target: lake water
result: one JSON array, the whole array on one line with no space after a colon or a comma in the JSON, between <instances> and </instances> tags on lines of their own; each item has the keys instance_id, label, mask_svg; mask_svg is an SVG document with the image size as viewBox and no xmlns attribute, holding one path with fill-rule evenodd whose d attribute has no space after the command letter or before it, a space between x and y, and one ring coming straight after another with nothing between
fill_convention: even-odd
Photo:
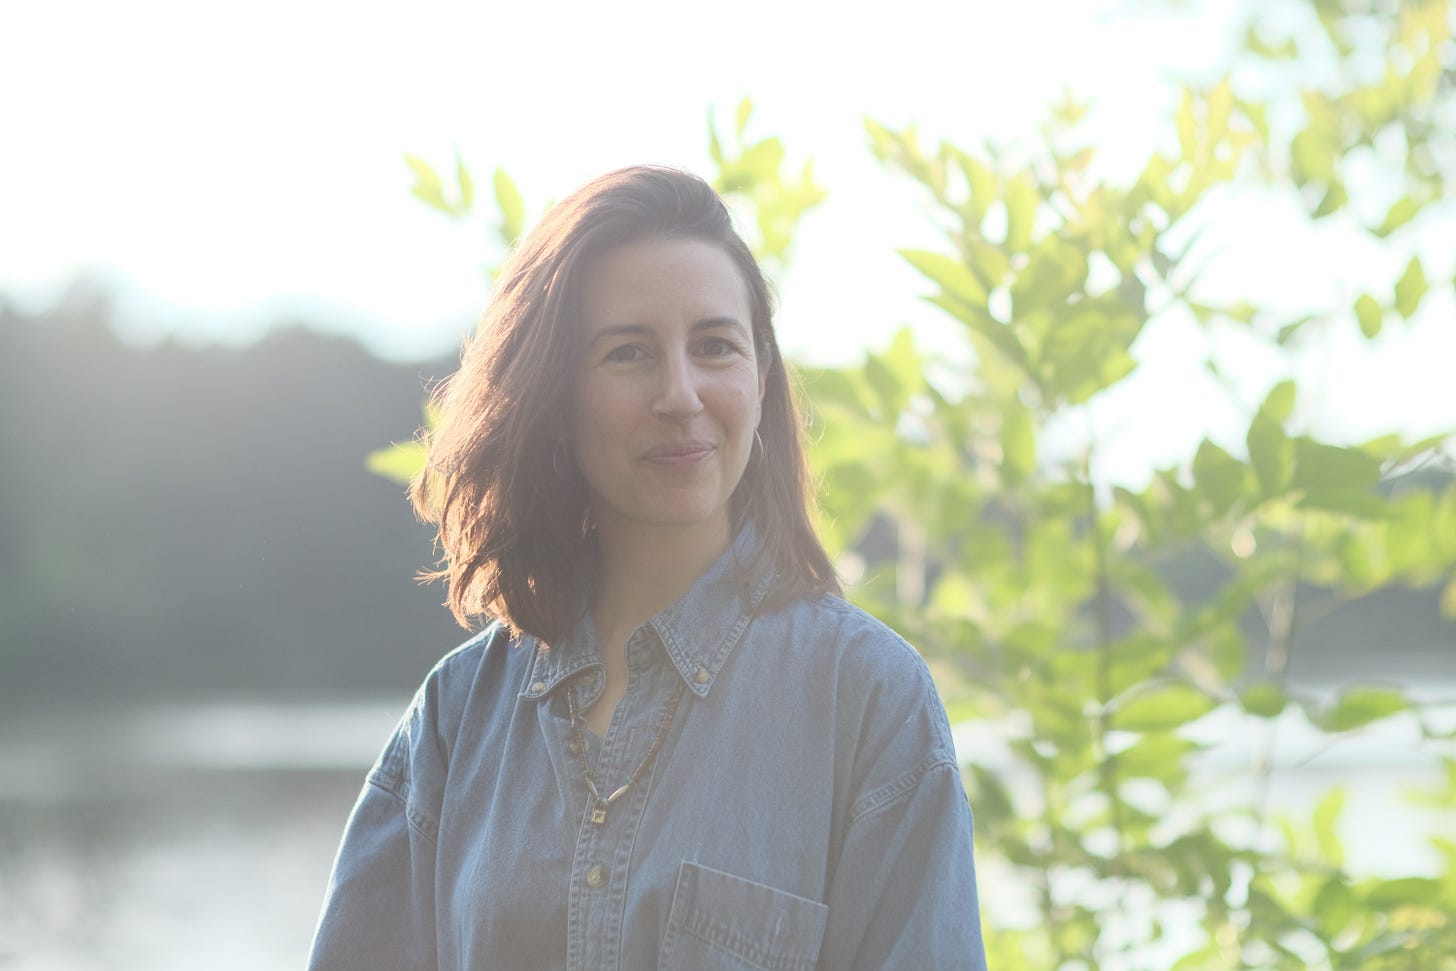
<instances>
[{"instance_id":1,"label":"lake water","mask_svg":"<svg viewBox=\"0 0 1456 971\"><path fill-rule=\"evenodd\" d=\"M294 969L302 965L342 825L368 766L408 699L336 705L217 704L53 716L0 726L0 968L24 971L167 971L174 969Z\"/></svg>"},{"instance_id":2,"label":"lake water","mask_svg":"<svg viewBox=\"0 0 1456 971\"><path fill-rule=\"evenodd\" d=\"M366 770L408 699L396 698L337 704L222 703L50 715L0 723L0 969L16 971L191 971L196 968L265 970L301 967L341 828ZM1401 799L1404 788L1439 780L1438 764L1416 750L1412 724L1395 720L1326 751L1312 748L1319 741L1294 720L1280 726L1274 805L1302 812L1334 783L1351 788L1345 830L1351 868L1369 872L1427 870L1433 862L1423 836L1436 829L1456 838L1456 812L1414 811ZM1237 799L1249 786L1250 748L1257 739L1212 722L1199 728L1225 743L1209 757L1203 770ZM994 732L964 728L956 733L962 752L995 763L999 741Z\"/></svg>"}]
</instances>

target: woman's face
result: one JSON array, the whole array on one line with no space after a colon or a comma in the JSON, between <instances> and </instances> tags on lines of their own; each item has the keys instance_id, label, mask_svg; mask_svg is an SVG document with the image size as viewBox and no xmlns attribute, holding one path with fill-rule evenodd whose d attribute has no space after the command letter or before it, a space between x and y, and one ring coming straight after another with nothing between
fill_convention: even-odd
<instances>
[{"instance_id":1,"label":"woman's face","mask_svg":"<svg viewBox=\"0 0 1456 971\"><path fill-rule=\"evenodd\" d=\"M645 527L703 530L712 541L727 541L729 526L729 500L749 460L765 387L755 354L748 287L730 255L718 245L694 239L648 239L607 251L584 276L582 294L582 355L569 431L575 458L587 485L597 528L603 535Z\"/></svg>"}]
</instances>

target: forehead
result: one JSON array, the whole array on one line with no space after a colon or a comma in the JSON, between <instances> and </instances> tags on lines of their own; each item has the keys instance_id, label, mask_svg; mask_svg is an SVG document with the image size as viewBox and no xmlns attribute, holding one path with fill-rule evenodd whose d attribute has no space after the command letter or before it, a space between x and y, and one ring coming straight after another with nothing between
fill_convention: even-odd
<instances>
[{"instance_id":1,"label":"forehead","mask_svg":"<svg viewBox=\"0 0 1456 971\"><path fill-rule=\"evenodd\" d=\"M735 319L747 329L751 329L751 306L747 282L734 260L722 246L705 240L648 238L612 248L592 262L584 275L581 293L581 311L588 331L621 324L652 325L690 318L726 317Z\"/></svg>"}]
</instances>

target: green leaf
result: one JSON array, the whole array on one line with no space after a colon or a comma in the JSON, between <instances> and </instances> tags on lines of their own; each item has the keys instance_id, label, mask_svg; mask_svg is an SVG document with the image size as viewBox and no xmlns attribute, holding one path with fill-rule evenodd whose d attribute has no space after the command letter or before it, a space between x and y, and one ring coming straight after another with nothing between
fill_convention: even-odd
<instances>
[{"instance_id":1,"label":"green leaf","mask_svg":"<svg viewBox=\"0 0 1456 971\"><path fill-rule=\"evenodd\" d=\"M1111 725L1116 729L1129 731L1148 732L1172 729L1203 716L1215 707L1215 702L1202 692L1184 683L1174 683L1143 692L1120 706L1112 714Z\"/></svg>"},{"instance_id":2,"label":"green leaf","mask_svg":"<svg viewBox=\"0 0 1456 971\"><path fill-rule=\"evenodd\" d=\"M415 181L410 191L419 200L441 212L452 215L454 211L445 201L441 180L438 174L430 164L421 158L412 154L406 153L403 159L415 177Z\"/></svg>"},{"instance_id":3,"label":"green leaf","mask_svg":"<svg viewBox=\"0 0 1456 971\"><path fill-rule=\"evenodd\" d=\"M864 374L880 400L882 415L897 415L901 410L904 390L897 377L878 357L869 356L864 363Z\"/></svg>"},{"instance_id":4,"label":"green leaf","mask_svg":"<svg viewBox=\"0 0 1456 971\"><path fill-rule=\"evenodd\" d=\"M1224 956L1224 946L1215 940L1183 955L1169 967L1168 971L1203 971L1211 967L1217 967Z\"/></svg>"},{"instance_id":5,"label":"green leaf","mask_svg":"<svg viewBox=\"0 0 1456 971\"><path fill-rule=\"evenodd\" d=\"M1343 787L1335 787L1322 798L1314 809L1311 820L1317 848L1321 860L1333 866L1338 867L1343 865L1343 848L1338 835L1338 823L1345 804L1345 791Z\"/></svg>"},{"instance_id":6,"label":"green leaf","mask_svg":"<svg viewBox=\"0 0 1456 971\"><path fill-rule=\"evenodd\" d=\"M1278 422L1262 410L1254 416L1248 432L1246 441L1251 461L1263 495L1268 498L1280 495L1287 489L1293 472L1293 445Z\"/></svg>"},{"instance_id":7,"label":"green leaf","mask_svg":"<svg viewBox=\"0 0 1456 971\"><path fill-rule=\"evenodd\" d=\"M496 203L501 215L500 236L510 246L522 236L524 228L524 204L520 193L515 183L503 169L497 168L493 175L493 187Z\"/></svg>"},{"instance_id":8,"label":"green leaf","mask_svg":"<svg viewBox=\"0 0 1456 971\"><path fill-rule=\"evenodd\" d=\"M1329 938L1333 938L1346 928L1360 909L1360 905L1343 875L1333 875L1328 877L1315 896L1312 908L1313 914L1319 922L1324 933Z\"/></svg>"},{"instance_id":9,"label":"green leaf","mask_svg":"<svg viewBox=\"0 0 1456 971\"><path fill-rule=\"evenodd\" d=\"M1391 511L1387 501L1374 491L1329 489L1312 491L1298 498L1297 504L1301 509L1318 510L1340 514L1354 520L1376 521L1390 519Z\"/></svg>"},{"instance_id":10,"label":"green leaf","mask_svg":"<svg viewBox=\"0 0 1456 971\"><path fill-rule=\"evenodd\" d=\"M424 468L427 456L427 451L423 443L415 441L394 444L371 452L366 459L366 467L370 472L403 484L408 482Z\"/></svg>"},{"instance_id":11,"label":"green leaf","mask_svg":"<svg viewBox=\"0 0 1456 971\"><path fill-rule=\"evenodd\" d=\"M1274 682L1264 681L1247 686L1240 694L1239 699L1240 704L1246 712L1260 718L1273 718L1281 714L1287 704L1287 698L1281 686Z\"/></svg>"},{"instance_id":12,"label":"green leaf","mask_svg":"<svg viewBox=\"0 0 1456 971\"><path fill-rule=\"evenodd\" d=\"M1267 141L1269 136L1269 126L1267 118L1267 106L1257 102L1235 97L1235 105L1252 126L1260 139Z\"/></svg>"},{"instance_id":13,"label":"green leaf","mask_svg":"<svg viewBox=\"0 0 1456 971\"><path fill-rule=\"evenodd\" d=\"M865 417L865 403L857 373L854 369L842 368L803 368L800 372L802 382L811 399L816 411L827 405L836 405L850 412L857 418Z\"/></svg>"},{"instance_id":14,"label":"green leaf","mask_svg":"<svg viewBox=\"0 0 1456 971\"><path fill-rule=\"evenodd\" d=\"M1176 652L1173 644L1166 638L1139 632L1103 648L1110 653L1111 663L1105 668L1106 686L1110 694L1114 696L1129 690L1136 684L1146 681L1165 670ZM1123 577L1124 590L1141 585L1146 591L1146 585Z\"/></svg>"},{"instance_id":15,"label":"green leaf","mask_svg":"<svg viewBox=\"0 0 1456 971\"><path fill-rule=\"evenodd\" d=\"M1224 138L1228 131L1228 127L1233 105L1232 91L1229 79L1225 78L1211 89L1207 97L1206 137L1210 143L1216 143Z\"/></svg>"},{"instance_id":16,"label":"green leaf","mask_svg":"<svg viewBox=\"0 0 1456 971\"><path fill-rule=\"evenodd\" d=\"M735 119L735 129L740 139L744 136L754 108L752 98L744 97L740 102L736 110Z\"/></svg>"},{"instance_id":17,"label":"green leaf","mask_svg":"<svg viewBox=\"0 0 1456 971\"><path fill-rule=\"evenodd\" d=\"M1036 461L1034 427L1030 412L1026 408L1014 405L1008 407L1002 420L1001 441L1003 457L1003 470L1010 473L1008 479L1014 482L1020 482L1033 471Z\"/></svg>"},{"instance_id":18,"label":"green leaf","mask_svg":"<svg viewBox=\"0 0 1456 971\"><path fill-rule=\"evenodd\" d=\"M964 251L966 265L970 268L987 292L1001 285L1011 268L1011 262L1005 249L988 242L978 236L968 236L957 241Z\"/></svg>"},{"instance_id":19,"label":"green leaf","mask_svg":"<svg viewBox=\"0 0 1456 971\"><path fill-rule=\"evenodd\" d=\"M887 163L892 159L896 152L898 142L897 137L890 129L871 118L865 117L864 122L865 130L869 137L871 151L880 162Z\"/></svg>"},{"instance_id":20,"label":"green leaf","mask_svg":"<svg viewBox=\"0 0 1456 971\"><path fill-rule=\"evenodd\" d=\"M880 357L895 374L900 384L915 391L919 391L924 385L924 373L923 362L914 344L914 333L912 327L904 326L895 333L889 345Z\"/></svg>"},{"instance_id":21,"label":"green leaf","mask_svg":"<svg viewBox=\"0 0 1456 971\"><path fill-rule=\"evenodd\" d=\"M1125 777L1168 778L1177 770L1182 768L1185 757L1201 747L1197 743L1170 732L1151 731L1145 734L1132 745L1115 756L1118 774Z\"/></svg>"},{"instance_id":22,"label":"green leaf","mask_svg":"<svg viewBox=\"0 0 1456 971\"><path fill-rule=\"evenodd\" d=\"M1296 134L1291 142L1292 174L1297 185L1302 186L1310 182L1329 184L1337 182L1336 156L1337 150L1328 135L1316 128L1310 128Z\"/></svg>"},{"instance_id":23,"label":"green leaf","mask_svg":"<svg viewBox=\"0 0 1456 971\"><path fill-rule=\"evenodd\" d=\"M1212 441L1204 439L1193 460L1193 468L1195 487L1199 494L1209 501L1218 514L1222 514L1242 495L1244 480L1244 466Z\"/></svg>"},{"instance_id":24,"label":"green leaf","mask_svg":"<svg viewBox=\"0 0 1456 971\"><path fill-rule=\"evenodd\" d=\"M1305 325L1316 319L1316 314L1304 314L1282 325L1276 335L1276 341L1281 347L1287 345L1291 339L1299 333Z\"/></svg>"},{"instance_id":25,"label":"green leaf","mask_svg":"<svg viewBox=\"0 0 1456 971\"><path fill-rule=\"evenodd\" d=\"M986 306L988 298L986 291L972 271L961 261L937 252L914 249L900 249L898 253L917 270L939 286L945 293L973 306L982 308Z\"/></svg>"},{"instance_id":26,"label":"green leaf","mask_svg":"<svg viewBox=\"0 0 1456 971\"><path fill-rule=\"evenodd\" d=\"M928 601L933 610L945 615L956 617L968 616L974 606L978 603L979 595L974 585L966 574L958 571L945 571L935 582Z\"/></svg>"},{"instance_id":27,"label":"green leaf","mask_svg":"<svg viewBox=\"0 0 1456 971\"><path fill-rule=\"evenodd\" d=\"M1047 234L1041 238L1029 252L1026 264L1017 274L1010 287L1014 316L1020 316L1035 308L1049 308L1058 319L1067 313L1069 301L1084 288L1089 271L1088 254L1084 247L1055 234Z\"/></svg>"},{"instance_id":28,"label":"green leaf","mask_svg":"<svg viewBox=\"0 0 1456 971\"><path fill-rule=\"evenodd\" d=\"M1419 257L1412 257L1400 279L1395 286L1395 307L1402 317L1407 319L1413 315L1429 286Z\"/></svg>"},{"instance_id":29,"label":"green leaf","mask_svg":"<svg viewBox=\"0 0 1456 971\"><path fill-rule=\"evenodd\" d=\"M1285 424L1290 419L1296 402L1297 388L1295 383L1291 380L1284 380L1276 384L1268 393L1260 406L1259 411L1268 416L1281 425Z\"/></svg>"},{"instance_id":30,"label":"green leaf","mask_svg":"<svg viewBox=\"0 0 1456 971\"><path fill-rule=\"evenodd\" d=\"M1397 229L1406 224L1418 214L1423 205L1412 196L1407 194L1395 202L1387 212L1382 222L1372 230L1373 234L1380 238L1385 238Z\"/></svg>"},{"instance_id":31,"label":"green leaf","mask_svg":"<svg viewBox=\"0 0 1456 971\"><path fill-rule=\"evenodd\" d=\"M762 140L745 149L736 164L740 177L737 183L740 189L746 189L761 183L770 183L776 179L786 153L780 140L775 137Z\"/></svg>"},{"instance_id":32,"label":"green leaf","mask_svg":"<svg viewBox=\"0 0 1456 971\"><path fill-rule=\"evenodd\" d=\"M977 808L978 820L983 816L988 821L1013 817L1016 811L1014 801L1010 792L996 774L974 763L967 768L970 779L970 787Z\"/></svg>"},{"instance_id":33,"label":"green leaf","mask_svg":"<svg viewBox=\"0 0 1456 971\"><path fill-rule=\"evenodd\" d=\"M1120 380L1132 371L1136 363L1126 349L1136 336L1141 322L1136 316L1122 312L1102 313L1087 301L1058 318L1042 344L1041 368L1045 386L1074 404L1087 400L1094 394Z\"/></svg>"},{"instance_id":34,"label":"green leaf","mask_svg":"<svg viewBox=\"0 0 1456 971\"><path fill-rule=\"evenodd\" d=\"M870 353L866 357L863 373L878 397L882 415L891 416L900 414L906 407L912 395L922 389L924 381L920 359L913 345L913 336L909 327L899 330L888 348L882 353Z\"/></svg>"},{"instance_id":35,"label":"green leaf","mask_svg":"<svg viewBox=\"0 0 1456 971\"><path fill-rule=\"evenodd\" d=\"M1327 731L1338 732L1353 730L1406 710L1409 706L1401 692L1391 689L1353 688L1346 691L1318 720Z\"/></svg>"},{"instance_id":36,"label":"green leaf","mask_svg":"<svg viewBox=\"0 0 1456 971\"><path fill-rule=\"evenodd\" d=\"M709 152L710 158L716 167L721 169L724 161L724 154L722 144L716 129L715 113L712 106L709 106L707 114L707 124L709 140Z\"/></svg>"},{"instance_id":37,"label":"green leaf","mask_svg":"<svg viewBox=\"0 0 1456 971\"><path fill-rule=\"evenodd\" d=\"M1216 673L1226 683L1241 676L1248 664L1248 649L1246 640L1234 622L1213 627L1207 637L1209 645L1208 656Z\"/></svg>"},{"instance_id":38,"label":"green leaf","mask_svg":"<svg viewBox=\"0 0 1456 971\"><path fill-rule=\"evenodd\" d=\"M1314 219L1320 219L1333 214L1345 206L1349 200L1348 192L1344 185L1338 182L1331 182L1317 206L1311 214Z\"/></svg>"},{"instance_id":39,"label":"green leaf","mask_svg":"<svg viewBox=\"0 0 1456 971\"><path fill-rule=\"evenodd\" d=\"M473 178L457 147L455 151L456 173L460 199L458 210L461 215L471 212L474 204L475 191Z\"/></svg>"},{"instance_id":40,"label":"green leaf","mask_svg":"<svg viewBox=\"0 0 1456 971\"><path fill-rule=\"evenodd\" d=\"M927 298L929 302L943 309L969 327L973 333L979 336L1004 355L1008 361L1024 371L1028 368L1026 351L1011 328L992 317L984 307L978 307L958 298L942 294Z\"/></svg>"},{"instance_id":41,"label":"green leaf","mask_svg":"<svg viewBox=\"0 0 1456 971\"><path fill-rule=\"evenodd\" d=\"M1086 115L1091 106L1090 102L1076 100L1070 88L1064 87L1059 99L1050 106L1049 111L1051 117L1068 129L1075 127Z\"/></svg>"},{"instance_id":42,"label":"green leaf","mask_svg":"<svg viewBox=\"0 0 1456 971\"><path fill-rule=\"evenodd\" d=\"M1322 503L1327 500L1342 500L1355 497L1374 497L1373 490L1381 475L1382 459L1361 448L1347 448L1325 444L1305 436L1294 439L1294 471L1292 485L1307 492L1306 501L1325 507ZM1357 500L1356 505L1363 507Z\"/></svg>"},{"instance_id":43,"label":"green leaf","mask_svg":"<svg viewBox=\"0 0 1456 971\"><path fill-rule=\"evenodd\" d=\"M1023 252L1030 246L1039 196L1037 187L1029 172L1023 172L1006 184L1005 201L1007 213L1006 249L1011 252Z\"/></svg>"},{"instance_id":44,"label":"green leaf","mask_svg":"<svg viewBox=\"0 0 1456 971\"><path fill-rule=\"evenodd\" d=\"M955 159L967 182L968 192L966 222L972 227L978 227L997 192L997 177L991 169L980 161L964 153L959 153Z\"/></svg>"},{"instance_id":45,"label":"green leaf","mask_svg":"<svg viewBox=\"0 0 1456 971\"><path fill-rule=\"evenodd\" d=\"M1384 310L1376 300L1368 294L1362 294L1357 300L1354 307L1361 330L1365 337L1374 339L1380 332L1383 324Z\"/></svg>"},{"instance_id":46,"label":"green leaf","mask_svg":"<svg viewBox=\"0 0 1456 971\"><path fill-rule=\"evenodd\" d=\"M1293 37L1287 37L1278 47L1264 40L1255 24L1250 24L1245 32L1244 45L1249 51L1263 58L1274 60L1279 59L1291 59L1296 57L1299 51Z\"/></svg>"},{"instance_id":47,"label":"green leaf","mask_svg":"<svg viewBox=\"0 0 1456 971\"><path fill-rule=\"evenodd\" d=\"M1440 899L1442 886L1438 879L1419 877L1404 877L1380 881L1365 897L1369 906L1380 909L1393 909L1406 906L1428 906Z\"/></svg>"},{"instance_id":48,"label":"green leaf","mask_svg":"<svg viewBox=\"0 0 1456 971\"><path fill-rule=\"evenodd\" d=\"M1197 140L1197 125L1194 107L1194 98L1192 88L1185 87L1182 92L1180 106L1176 115L1176 126L1182 157L1186 160L1192 160L1196 152Z\"/></svg>"}]
</instances>

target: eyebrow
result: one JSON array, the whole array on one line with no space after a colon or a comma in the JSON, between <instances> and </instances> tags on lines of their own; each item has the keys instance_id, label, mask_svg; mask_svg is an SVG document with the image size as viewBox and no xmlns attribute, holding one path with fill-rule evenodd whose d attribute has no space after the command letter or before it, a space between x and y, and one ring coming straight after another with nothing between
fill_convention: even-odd
<instances>
[{"instance_id":1,"label":"eyebrow","mask_svg":"<svg viewBox=\"0 0 1456 971\"><path fill-rule=\"evenodd\" d=\"M690 334L706 330L725 328L737 330L744 339L748 338L749 332L737 318L720 316L701 319L690 327ZM590 341L590 346L594 346L605 339L630 335L652 334L654 329L642 324L625 324L606 327L596 333Z\"/></svg>"}]
</instances>

